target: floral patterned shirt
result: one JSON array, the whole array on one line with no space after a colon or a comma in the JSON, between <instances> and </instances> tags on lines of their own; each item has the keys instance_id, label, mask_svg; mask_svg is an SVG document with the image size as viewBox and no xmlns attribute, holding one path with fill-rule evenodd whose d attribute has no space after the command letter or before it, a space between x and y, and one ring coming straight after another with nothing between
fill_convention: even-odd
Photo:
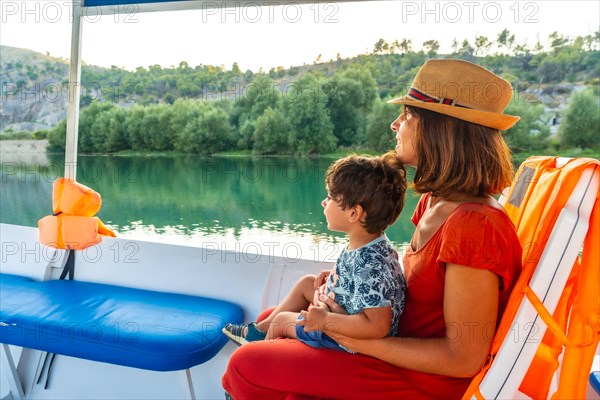
<instances>
[{"instance_id":1,"label":"floral patterned shirt","mask_svg":"<svg viewBox=\"0 0 600 400\"><path fill-rule=\"evenodd\" d=\"M357 314L368 308L392 307L392 322L389 335L396 337L399 320L404 308L406 285L398 254L386 236L383 235L362 247L354 250L344 249L337 260L332 272L327 280L325 294L332 298L350 314Z\"/></svg>"}]
</instances>

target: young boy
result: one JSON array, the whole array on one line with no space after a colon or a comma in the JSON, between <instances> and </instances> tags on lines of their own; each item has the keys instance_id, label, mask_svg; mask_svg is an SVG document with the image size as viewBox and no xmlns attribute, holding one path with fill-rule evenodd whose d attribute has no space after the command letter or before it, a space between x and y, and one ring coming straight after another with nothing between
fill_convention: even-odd
<instances>
[{"instance_id":1,"label":"young boy","mask_svg":"<svg viewBox=\"0 0 600 400\"><path fill-rule=\"evenodd\" d=\"M222 330L229 338L239 344L257 340L268 340L280 337L296 338L309 345L343 350L341 346L320 331L305 332L303 326L296 323L303 319L299 311L307 310L311 304L320 304L319 296L325 295L331 298L346 311L347 315L340 313L335 315L335 328L344 335L357 338L379 338L396 334L399 318L404 308L405 282L397 254L383 231L396 221L403 207L406 186L405 171L393 152L380 157L349 156L336 161L328 170L326 176L327 196L322 202L329 230L347 233L348 245L342 252L331 271L326 271L317 276L308 275L300 279L292 290L267 318L259 322L239 325L229 324Z\"/></svg>"}]
</instances>

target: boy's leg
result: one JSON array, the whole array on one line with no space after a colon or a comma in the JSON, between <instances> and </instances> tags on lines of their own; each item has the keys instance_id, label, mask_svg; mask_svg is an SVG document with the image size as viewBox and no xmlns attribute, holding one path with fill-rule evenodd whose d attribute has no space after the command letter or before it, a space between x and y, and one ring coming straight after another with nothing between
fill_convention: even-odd
<instances>
[{"instance_id":1,"label":"boy's leg","mask_svg":"<svg viewBox=\"0 0 600 400\"><path fill-rule=\"evenodd\" d=\"M281 337L296 338L296 322L300 313L295 312L291 312L283 311L276 315L271 322L270 326L266 335L265 340L269 340Z\"/></svg>"},{"instance_id":2,"label":"boy's leg","mask_svg":"<svg viewBox=\"0 0 600 400\"><path fill-rule=\"evenodd\" d=\"M283 300L266 319L256 324L256 327L263 332L267 332L273 320L279 313L286 312L293 312L297 313L308 308L308 306L312 303L315 291L314 284L317 275L306 275L296 282L294 286L287 296Z\"/></svg>"},{"instance_id":3,"label":"boy's leg","mask_svg":"<svg viewBox=\"0 0 600 400\"><path fill-rule=\"evenodd\" d=\"M265 333L267 333L272 322L280 313L291 312L296 312L292 327L287 332L283 332L284 328L278 328L276 333L271 336L266 335L265 339L273 338L282 336L289 337L295 337L295 318L297 318L299 311L306 309L312 303L315 292L314 283L317 275L307 275L298 280L290 292L268 317L258 323L244 324L227 324L222 330L224 334L239 345L247 343L249 341L263 340Z\"/></svg>"}]
</instances>

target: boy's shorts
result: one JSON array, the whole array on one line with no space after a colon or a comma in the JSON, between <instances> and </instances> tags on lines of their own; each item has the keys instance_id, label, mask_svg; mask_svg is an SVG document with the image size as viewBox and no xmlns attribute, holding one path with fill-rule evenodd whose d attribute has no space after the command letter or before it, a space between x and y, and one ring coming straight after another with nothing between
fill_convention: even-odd
<instances>
[{"instance_id":1,"label":"boy's shorts","mask_svg":"<svg viewBox=\"0 0 600 400\"><path fill-rule=\"evenodd\" d=\"M296 331L297 339L302 342L314 348L327 348L336 350L345 351L354 353L340 345L331 338L325 334L321 331L317 331L305 332L304 327L300 325L296 325ZM299 321L304 319L300 314L298 318L298 322Z\"/></svg>"}]
</instances>

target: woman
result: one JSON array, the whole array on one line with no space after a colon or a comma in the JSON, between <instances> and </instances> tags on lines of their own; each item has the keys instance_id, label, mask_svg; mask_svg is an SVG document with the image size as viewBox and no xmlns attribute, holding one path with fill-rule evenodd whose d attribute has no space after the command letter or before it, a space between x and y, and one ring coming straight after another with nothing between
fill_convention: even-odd
<instances>
[{"instance_id":1,"label":"woman","mask_svg":"<svg viewBox=\"0 0 600 400\"><path fill-rule=\"evenodd\" d=\"M404 106L404 112L390 125L397 138L396 154L403 163L416 168L413 189L422 195L412 219L417 227L403 260L407 283L406 306L399 325L398 336L372 340L351 339L337 333L333 325L320 326L314 321L327 321L328 313L343 312L332 300L324 298L303 314L305 331L321 329L339 343L357 354L312 349L298 342L286 340L253 343L242 347L233 354L223 379L223 387L235 398L299 398L308 397L331 398L460 398L486 359L496 327L521 269L521 250L514 227L501 206L492 196L511 183L512 168L509 151L499 132L508 129L520 119L503 113L512 95L510 84L482 67L461 60L429 60L419 71L407 95L390 101Z\"/></svg>"}]
</instances>

